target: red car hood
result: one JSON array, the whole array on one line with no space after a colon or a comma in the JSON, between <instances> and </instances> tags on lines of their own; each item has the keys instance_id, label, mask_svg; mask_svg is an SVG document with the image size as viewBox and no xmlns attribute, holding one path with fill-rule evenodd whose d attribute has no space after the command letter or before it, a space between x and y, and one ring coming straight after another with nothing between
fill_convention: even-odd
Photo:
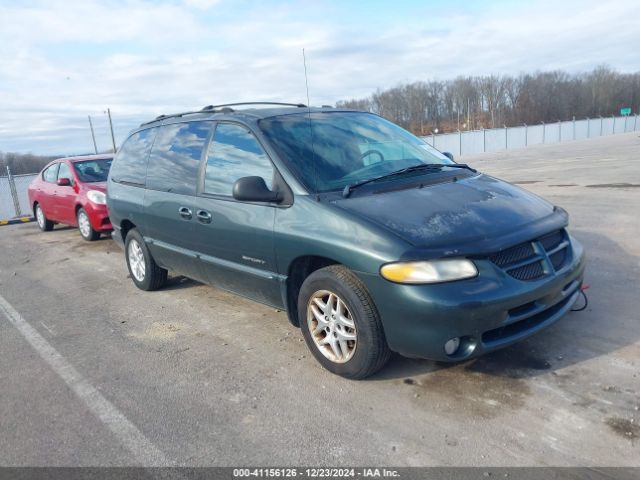
<instances>
[{"instance_id":1,"label":"red car hood","mask_svg":"<svg viewBox=\"0 0 640 480\"><path fill-rule=\"evenodd\" d=\"M105 182L92 182L90 183L85 183L84 185L87 191L90 190L95 190L100 191L106 194L107 190L107 183Z\"/></svg>"}]
</instances>

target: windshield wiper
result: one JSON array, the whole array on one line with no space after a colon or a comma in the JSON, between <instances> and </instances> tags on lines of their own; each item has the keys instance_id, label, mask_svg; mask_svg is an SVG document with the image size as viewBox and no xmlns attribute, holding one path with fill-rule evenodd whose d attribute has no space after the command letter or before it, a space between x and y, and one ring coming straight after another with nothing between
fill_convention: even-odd
<instances>
[{"instance_id":1,"label":"windshield wiper","mask_svg":"<svg viewBox=\"0 0 640 480\"><path fill-rule=\"evenodd\" d=\"M343 191L343 197L347 199L353 190L359 187L376 181L410 172L422 170L429 170L440 169L443 167L460 168L467 169L475 173L478 171L466 164L456 163L448 164L430 163L428 164L421 164L403 168L383 175L365 180L352 184L346 185Z\"/></svg>"}]
</instances>

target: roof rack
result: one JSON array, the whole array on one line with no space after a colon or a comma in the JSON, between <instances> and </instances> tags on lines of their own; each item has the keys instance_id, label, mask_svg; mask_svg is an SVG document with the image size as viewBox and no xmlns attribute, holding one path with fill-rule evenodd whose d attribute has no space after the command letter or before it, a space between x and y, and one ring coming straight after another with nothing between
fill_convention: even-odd
<instances>
[{"instance_id":1,"label":"roof rack","mask_svg":"<svg viewBox=\"0 0 640 480\"><path fill-rule=\"evenodd\" d=\"M189 115L213 112L215 109L220 108L220 112L233 112L232 106L259 105L268 105L287 106L301 108L307 108L307 106L301 103L295 104L291 103L273 102L241 102L239 103L235 103L216 105L207 105L200 110L188 111L180 113L165 115L163 114L150 121L142 123L141 127L145 125L153 123L159 120L184 116Z\"/></svg>"},{"instance_id":2,"label":"roof rack","mask_svg":"<svg viewBox=\"0 0 640 480\"><path fill-rule=\"evenodd\" d=\"M266 105L287 106L301 108L308 108L305 104L300 103L296 104L292 103L274 102L240 102L238 103L234 103L215 105L210 105L206 106L201 110L206 111L212 110L216 108L229 107L235 106L258 105ZM232 111L232 109L228 109Z\"/></svg>"},{"instance_id":3,"label":"roof rack","mask_svg":"<svg viewBox=\"0 0 640 480\"><path fill-rule=\"evenodd\" d=\"M152 120L140 124L140 127L150 124L163 119L179 117L188 115L206 113L206 111L201 110L198 110L194 111L189 111L180 113L165 115L163 114L158 116Z\"/></svg>"}]
</instances>

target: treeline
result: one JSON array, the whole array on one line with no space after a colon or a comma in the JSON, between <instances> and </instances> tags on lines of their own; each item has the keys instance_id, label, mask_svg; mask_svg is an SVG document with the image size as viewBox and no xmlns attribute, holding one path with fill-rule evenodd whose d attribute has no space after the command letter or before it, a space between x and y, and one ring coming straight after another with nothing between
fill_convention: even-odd
<instances>
[{"instance_id":1,"label":"treeline","mask_svg":"<svg viewBox=\"0 0 640 480\"><path fill-rule=\"evenodd\" d=\"M452 80L419 82L404 84L385 90L378 90L369 97L337 102L336 107L354 108L372 111L420 135L429 135L438 128L438 132L531 124L578 118L619 115L621 108L631 107L634 115L640 110L640 72L626 74L617 72L606 66L601 66L588 73L572 74L561 71L539 72L515 76L501 75L458 77Z\"/></svg>"},{"instance_id":2,"label":"treeline","mask_svg":"<svg viewBox=\"0 0 640 480\"><path fill-rule=\"evenodd\" d=\"M47 163L56 158L61 156L48 156L36 155L29 153L0 152L0 176L7 176L7 164L13 176L16 175L34 173L38 173Z\"/></svg>"}]
</instances>

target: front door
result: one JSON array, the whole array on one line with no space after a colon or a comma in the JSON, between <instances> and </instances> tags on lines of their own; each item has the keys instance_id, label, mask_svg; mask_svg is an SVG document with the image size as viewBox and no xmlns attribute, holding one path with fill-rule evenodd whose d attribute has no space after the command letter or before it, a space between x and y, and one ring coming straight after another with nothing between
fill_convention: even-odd
<instances>
[{"instance_id":1,"label":"front door","mask_svg":"<svg viewBox=\"0 0 640 480\"><path fill-rule=\"evenodd\" d=\"M68 164L64 161L60 163L57 179L66 178L70 180L72 184L67 186L55 185L56 194L56 218L62 223L74 225L77 223L75 211L76 194L77 188L74 182L74 177Z\"/></svg>"},{"instance_id":2,"label":"front door","mask_svg":"<svg viewBox=\"0 0 640 480\"><path fill-rule=\"evenodd\" d=\"M56 221L56 200L57 202L56 191L57 187L56 183L57 179L57 174L60 163L55 163L47 168L42 175L43 182L41 182L41 189L38 196L40 206L46 218L50 220Z\"/></svg>"},{"instance_id":3,"label":"front door","mask_svg":"<svg viewBox=\"0 0 640 480\"><path fill-rule=\"evenodd\" d=\"M276 273L273 233L276 207L268 204L240 202L232 198L232 188L235 181L243 176L261 176L270 188L273 182L274 168L260 143L247 127L233 123L218 123L209 147L196 200L195 221L196 245L202 268L212 284L269 305L282 306L280 283L283 277Z\"/></svg>"}]
</instances>

